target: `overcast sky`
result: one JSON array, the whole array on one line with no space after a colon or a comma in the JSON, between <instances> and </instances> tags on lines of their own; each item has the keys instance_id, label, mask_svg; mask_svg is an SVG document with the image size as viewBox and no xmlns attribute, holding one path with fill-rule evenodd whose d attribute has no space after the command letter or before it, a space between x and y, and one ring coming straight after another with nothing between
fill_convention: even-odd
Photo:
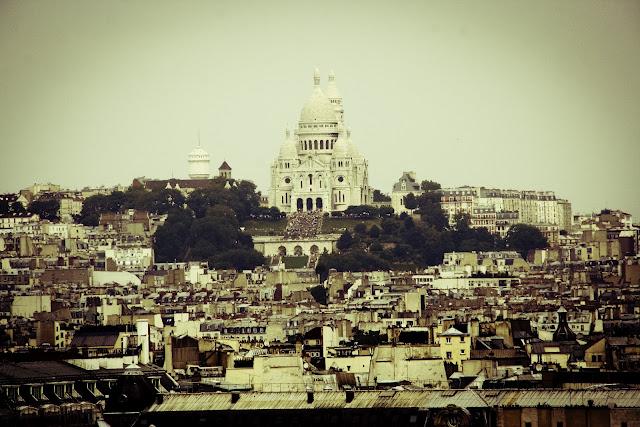
<instances>
[{"instance_id":1,"label":"overcast sky","mask_svg":"<svg viewBox=\"0 0 640 427\"><path fill-rule=\"evenodd\" d=\"M623 209L640 216L640 1L506 1L380 2L172 1L0 1L0 192L16 191L35 182L53 182L72 189L92 185L129 184L134 177L186 177L186 154L196 145L199 131L203 147L211 153L213 170L226 158L236 177L253 180L263 192L268 188L269 168L284 137L284 128L296 125L301 107L311 93L313 68L320 68L323 86L332 68L344 100L346 121L355 143L368 160L371 185L388 192L404 170L415 170L419 179L433 179L445 186L472 185L507 188L552 190L573 203L574 211L589 211L606 207Z\"/></svg>"}]
</instances>

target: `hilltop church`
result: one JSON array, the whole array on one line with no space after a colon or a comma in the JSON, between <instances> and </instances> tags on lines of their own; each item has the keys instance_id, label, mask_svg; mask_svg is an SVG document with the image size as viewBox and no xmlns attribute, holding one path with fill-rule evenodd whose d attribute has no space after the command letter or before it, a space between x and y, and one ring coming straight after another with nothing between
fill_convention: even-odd
<instances>
[{"instance_id":1,"label":"hilltop church","mask_svg":"<svg viewBox=\"0 0 640 427\"><path fill-rule=\"evenodd\" d=\"M269 194L269 204L278 208L283 212L310 211L344 211L348 206L368 204L372 202L372 193L368 181L368 165L366 159L358 151L351 139L351 132L344 127L344 112L342 98L337 88L334 74L330 73L325 91L320 86L320 76L317 69L314 74L314 86L311 96L302 109L297 129L292 134L288 129L278 155L271 167L271 184Z\"/></svg>"}]
</instances>

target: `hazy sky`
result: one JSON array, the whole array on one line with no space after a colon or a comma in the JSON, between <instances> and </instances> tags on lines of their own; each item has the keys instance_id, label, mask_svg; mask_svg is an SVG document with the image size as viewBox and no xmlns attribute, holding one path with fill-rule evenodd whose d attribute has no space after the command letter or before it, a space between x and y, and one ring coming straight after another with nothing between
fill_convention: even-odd
<instances>
[{"instance_id":1,"label":"hazy sky","mask_svg":"<svg viewBox=\"0 0 640 427\"><path fill-rule=\"evenodd\" d=\"M386 1L376 2L176 1L0 1L0 192L15 191L34 182L56 182L66 187L126 183L138 176L161 178L186 176L186 155L196 144L199 129L203 147L211 153L213 170L226 158L235 176L254 180L263 192L268 188L269 168L284 137L284 128L295 126L302 105L311 93L313 69L320 68L323 86L332 68L344 98L346 121L355 143L369 161L370 184L388 193L403 170L415 170L419 178L437 180L445 186L467 185L552 190L573 202L575 212L620 207L640 218L640 1Z\"/></svg>"}]
</instances>

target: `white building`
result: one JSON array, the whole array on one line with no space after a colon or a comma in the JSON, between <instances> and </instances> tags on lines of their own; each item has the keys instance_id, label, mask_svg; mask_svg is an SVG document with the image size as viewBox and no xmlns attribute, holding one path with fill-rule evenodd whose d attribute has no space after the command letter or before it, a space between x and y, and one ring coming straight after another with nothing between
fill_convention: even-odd
<instances>
[{"instance_id":1,"label":"white building","mask_svg":"<svg viewBox=\"0 0 640 427\"><path fill-rule=\"evenodd\" d=\"M415 172L404 172L398 182L395 183L392 189L391 198L391 203L395 213L399 214L403 212L411 212L413 209L407 209L405 205L405 198L411 193L417 198L422 192L420 185L417 181Z\"/></svg>"},{"instance_id":2,"label":"white building","mask_svg":"<svg viewBox=\"0 0 640 427\"><path fill-rule=\"evenodd\" d=\"M149 247L131 246L125 247L116 247L105 249L104 259L107 260L112 259L119 271L124 271L139 272L144 271L152 265L154 260L153 249Z\"/></svg>"},{"instance_id":3,"label":"white building","mask_svg":"<svg viewBox=\"0 0 640 427\"><path fill-rule=\"evenodd\" d=\"M441 193L441 207L448 214L450 224L454 225L456 213L465 213L471 216L473 227L485 227L494 233L507 232L499 229L500 225L511 225L505 223L499 218L501 213L516 214L518 222L534 225L555 225L564 230L569 230L571 226L571 204L566 200L557 198L553 191L521 191L515 190L493 189L482 187L459 187L443 189ZM509 222L514 222L507 218L503 218Z\"/></svg>"},{"instance_id":4,"label":"white building","mask_svg":"<svg viewBox=\"0 0 640 427\"><path fill-rule=\"evenodd\" d=\"M205 150L200 147L200 143L196 148L189 153L188 160L188 174L190 179L208 179L210 175L210 159L209 155Z\"/></svg>"},{"instance_id":5,"label":"white building","mask_svg":"<svg viewBox=\"0 0 640 427\"><path fill-rule=\"evenodd\" d=\"M0 229L11 229L19 225L27 224L32 223L36 224L40 219L37 214L27 213L11 213L4 215L0 216Z\"/></svg>"},{"instance_id":6,"label":"white building","mask_svg":"<svg viewBox=\"0 0 640 427\"><path fill-rule=\"evenodd\" d=\"M320 76L317 70L314 75L314 87L312 95L302 109L296 131L292 135L288 130L278 156L271 166L271 185L269 193L269 204L285 212L320 210L327 211L341 211L352 205L368 204L372 202L372 193L368 183L368 164L352 142L350 132L344 128L342 98L335 84L335 77L332 72L325 92L320 87Z\"/></svg>"}]
</instances>

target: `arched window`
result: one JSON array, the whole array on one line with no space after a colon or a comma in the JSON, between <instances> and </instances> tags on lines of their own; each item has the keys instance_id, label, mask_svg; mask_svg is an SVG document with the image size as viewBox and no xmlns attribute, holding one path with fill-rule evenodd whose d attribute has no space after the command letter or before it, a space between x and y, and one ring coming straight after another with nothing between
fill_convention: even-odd
<instances>
[{"instance_id":1,"label":"arched window","mask_svg":"<svg viewBox=\"0 0 640 427\"><path fill-rule=\"evenodd\" d=\"M309 174L308 176L309 180L309 184L310 186L313 185L313 178L312 174Z\"/></svg>"},{"instance_id":2,"label":"arched window","mask_svg":"<svg viewBox=\"0 0 640 427\"><path fill-rule=\"evenodd\" d=\"M321 150L324 149L324 141L322 140L320 140L320 148Z\"/></svg>"},{"instance_id":3,"label":"arched window","mask_svg":"<svg viewBox=\"0 0 640 427\"><path fill-rule=\"evenodd\" d=\"M307 143L308 142L304 141L304 150L307 150Z\"/></svg>"},{"instance_id":4,"label":"arched window","mask_svg":"<svg viewBox=\"0 0 640 427\"><path fill-rule=\"evenodd\" d=\"M317 150L318 148L318 141L316 140L314 140L314 149Z\"/></svg>"}]
</instances>

